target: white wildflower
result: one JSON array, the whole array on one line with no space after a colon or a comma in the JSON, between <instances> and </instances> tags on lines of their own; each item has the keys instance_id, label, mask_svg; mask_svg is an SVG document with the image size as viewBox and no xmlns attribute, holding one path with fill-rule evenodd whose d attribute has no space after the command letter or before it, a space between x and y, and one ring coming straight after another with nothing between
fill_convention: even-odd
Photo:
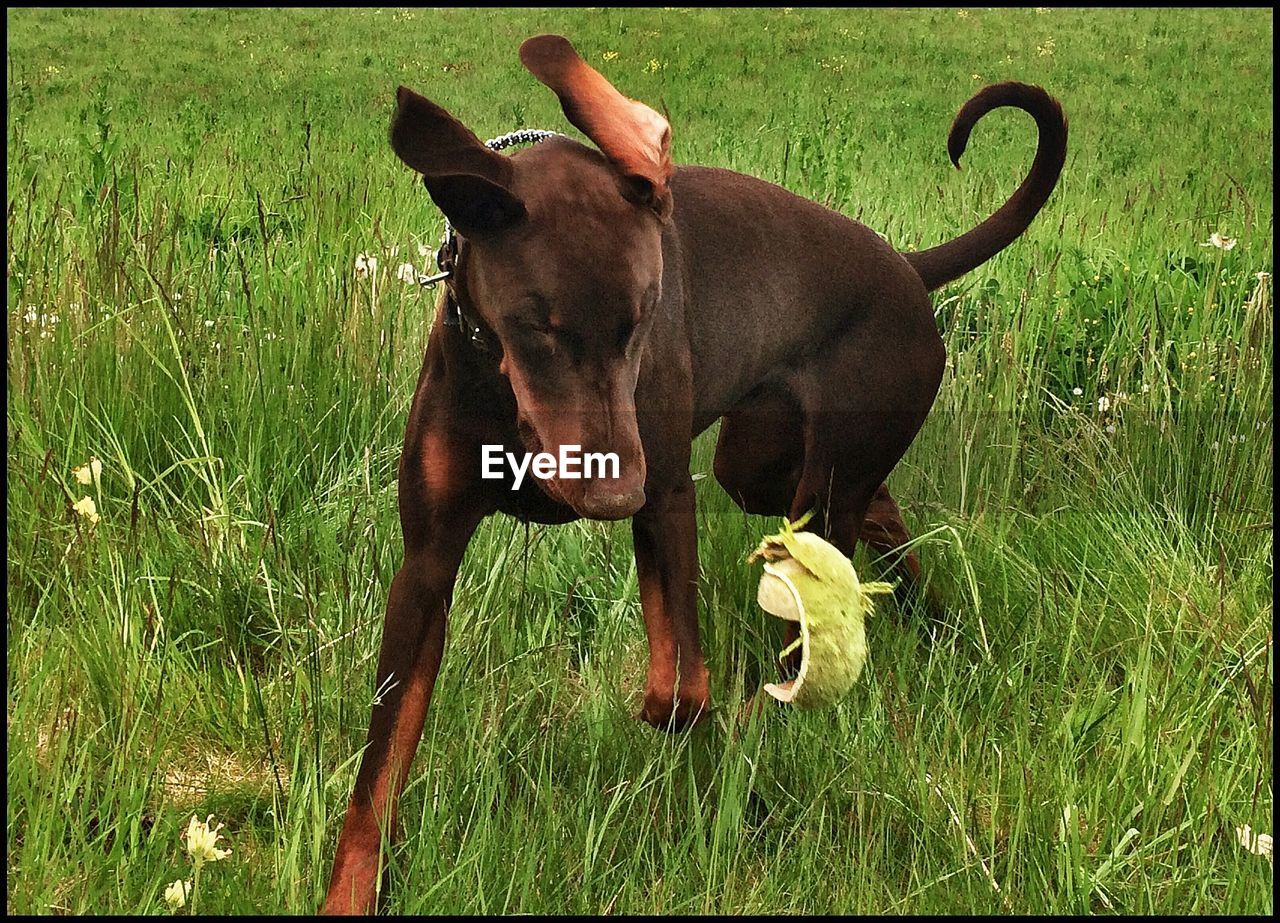
<instances>
[{"instance_id":1,"label":"white wildflower","mask_svg":"<svg viewBox=\"0 0 1280 923\"><path fill-rule=\"evenodd\" d=\"M192 885L190 880L176 880L164 890L164 901L171 910L177 910L185 906L187 899L190 895Z\"/></svg>"},{"instance_id":2,"label":"white wildflower","mask_svg":"<svg viewBox=\"0 0 1280 923\"><path fill-rule=\"evenodd\" d=\"M201 822L193 815L185 833L188 852L198 868L202 863L223 860L232 853L229 849L220 849L216 847L217 840L221 838L219 832L225 825L219 824L211 830L210 825L213 815L209 815L205 822Z\"/></svg>"},{"instance_id":3,"label":"white wildflower","mask_svg":"<svg viewBox=\"0 0 1280 923\"><path fill-rule=\"evenodd\" d=\"M91 457L90 461L83 465L72 470L73 475L78 483L86 486L96 481L100 480L102 469L102 462L95 457Z\"/></svg>"},{"instance_id":4,"label":"white wildflower","mask_svg":"<svg viewBox=\"0 0 1280 923\"><path fill-rule=\"evenodd\" d=\"M1243 847L1256 855L1265 857L1271 862L1273 845L1272 835L1264 833L1254 833L1249 825L1245 825L1235 828L1238 841Z\"/></svg>"},{"instance_id":5,"label":"white wildflower","mask_svg":"<svg viewBox=\"0 0 1280 923\"><path fill-rule=\"evenodd\" d=\"M72 507L75 512L89 520L91 525L96 525L100 520L100 516L97 511L95 502L91 497L87 496L75 502Z\"/></svg>"}]
</instances>

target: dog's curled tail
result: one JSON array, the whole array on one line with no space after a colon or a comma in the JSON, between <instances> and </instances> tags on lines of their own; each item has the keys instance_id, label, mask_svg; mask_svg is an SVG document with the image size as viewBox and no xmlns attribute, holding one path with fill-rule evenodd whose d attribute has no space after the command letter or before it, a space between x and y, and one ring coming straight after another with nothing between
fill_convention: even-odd
<instances>
[{"instance_id":1,"label":"dog's curled tail","mask_svg":"<svg viewBox=\"0 0 1280 923\"><path fill-rule=\"evenodd\" d=\"M985 87L963 105L953 124L948 137L948 151L953 164L958 168L972 129L978 120L993 109L1008 106L1022 109L1032 115L1037 123L1039 135L1037 150L1030 172L1008 201L980 225L947 243L922 251L903 254L920 276L928 290L933 290L981 265L1022 234L1047 201L1056 184L1065 161L1067 138L1067 121L1058 102L1040 87L1014 82L1006 82Z\"/></svg>"}]
</instances>

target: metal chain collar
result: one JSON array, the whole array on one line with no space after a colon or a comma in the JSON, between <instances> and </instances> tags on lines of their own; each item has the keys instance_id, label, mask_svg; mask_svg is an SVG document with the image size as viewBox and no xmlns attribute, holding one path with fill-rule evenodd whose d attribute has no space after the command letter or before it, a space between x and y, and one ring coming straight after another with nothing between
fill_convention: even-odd
<instances>
[{"instance_id":1,"label":"metal chain collar","mask_svg":"<svg viewBox=\"0 0 1280 923\"><path fill-rule=\"evenodd\" d=\"M446 215L443 237L435 258L439 272L433 275L419 274L418 280L421 286L431 286L450 277L453 272L457 248L457 236ZM484 142L489 149L499 151L520 144L535 144L553 137L565 137L561 133L549 130L521 129ZM451 296L446 301L446 314L444 322L446 326L462 326L461 308ZM468 322L467 326L471 328L472 343L479 348L484 348L482 332L478 326Z\"/></svg>"}]
</instances>

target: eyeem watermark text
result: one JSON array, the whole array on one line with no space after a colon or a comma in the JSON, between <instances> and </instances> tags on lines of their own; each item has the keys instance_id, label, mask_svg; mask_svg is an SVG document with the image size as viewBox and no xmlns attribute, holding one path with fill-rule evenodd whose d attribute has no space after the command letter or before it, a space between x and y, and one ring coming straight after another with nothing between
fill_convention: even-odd
<instances>
[{"instance_id":1,"label":"eyeem watermark text","mask_svg":"<svg viewBox=\"0 0 1280 923\"><path fill-rule=\"evenodd\" d=\"M481 477L485 479L500 479L504 477L503 466L504 460L514 476L512 490L518 490L528 472L541 479L577 479L602 478L617 479L620 475L620 460L616 453L582 453L580 445L561 445L559 455L543 452L532 455L525 453L521 459L514 453L504 452L501 445L483 444L482 449Z\"/></svg>"}]
</instances>

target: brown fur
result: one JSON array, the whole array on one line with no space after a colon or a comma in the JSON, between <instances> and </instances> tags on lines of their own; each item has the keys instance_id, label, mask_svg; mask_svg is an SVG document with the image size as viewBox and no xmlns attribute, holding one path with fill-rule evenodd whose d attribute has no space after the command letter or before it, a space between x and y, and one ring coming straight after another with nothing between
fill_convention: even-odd
<instances>
[{"instance_id":1,"label":"brown fur","mask_svg":"<svg viewBox=\"0 0 1280 923\"><path fill-rule=\"evenodd\" d=\"M1035 116L1041 137L1031 173L1007 204L977 228L949 243L917 254L898 254L866 226L769 183L722 169L671 165L667 121L647 106L624 98L557 36L541 36L520 49L525 66L559 95L567 115L600 149L565 139L549 140L507 157L491 152L446 111L402 86L390 135L396 154L416 170L461 237L449 293L493 348L482 352L437 312L408 419L398 482L405 559L391 586L377 675L383 698L373 709L368 741L341 835L325 907L330 913L375 909L381 827L394 835L396 802L419 740L443 650L447 614L458 565L476 525L495 511L545 523L630 517L650 659L641 717L658 728L684 728L699 720L711 703L696 614L697 547L689 446L696 435L722 418L714 471L726 491L746 512L795 517L817 507L811 524L849 555L860 538L885 554L909 540L898 509L884 482L924 422L941 381L945 354L926 292L984 262L1022 233L1050 195L1065 159L1066 123L1056 102L1038 88L1012 83L985 88L964 106L951 131L948 150L957 161L974 122L993 107L1016 106ZM620 477L585 481L527 478L521 489L480 477L480 446L489 442L513 452L549 450L568 444L621 457ZM920 575L917 557L906 553L897 564L908 582Z\"/></svg>"}]
</instances>

